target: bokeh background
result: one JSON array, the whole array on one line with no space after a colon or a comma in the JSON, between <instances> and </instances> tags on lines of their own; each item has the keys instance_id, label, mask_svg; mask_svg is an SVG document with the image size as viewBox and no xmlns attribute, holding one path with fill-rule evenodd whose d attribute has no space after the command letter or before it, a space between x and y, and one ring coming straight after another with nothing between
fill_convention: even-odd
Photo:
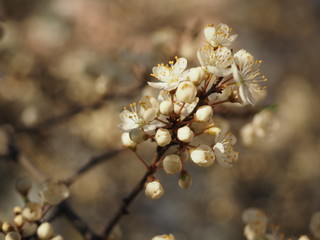
<instances>
[{"instance_id":1,"label":"bokeh background","mask_svg":"<svg viewBox=\"0 0 320 240\"><path fill-rule=\"evenodd\" d=\"M156 201L151 201L141 194L130 208L131 213L121 221L122 239L135 240L149 239L156 234L171 233L179 240L243 239L242 211L249 206L259 207L266 211L271 223L281 226L280 230L288 236L296 236L309 232L308 225L312 213L320 209L320 147L319 104L320 0L187 0L183 1L173 0L68 0L1 0L0 14L2 21L0 27L0 156L8 151L6 133L11 135L22 152L46 177L61 180L70 176L91 157L112 149L120 149L119 113L124 105L138 99L142 92L151 92L144 87L153 66L173 59L175 55L187 57L189 67L197 66L196 51L204 42L202 30L205 25L213 23L227 23L239 37L233 45L234 50L244 48L263 61L262 71L268 78L268 96L259 106L277 105L277 113L281 126L272 140L257 142L252 148L245 147L239 142L237 146L240 156L238 164L233 169L224 169L216 164L206 170L191 164L187 167L194 179L192 188L186 191L179 189L176 176L167 176L162 173L157 174L165 187L165 196ZM134 186L144 173L144 167L128 150L100 165L79 178L71 187L70 204L98 233L120 204L122 199ZM19 176L30 175L21 165L9 160L0 160L0 220L12 220L12 207L23 203L14 189L14 180ZM67 239L83 239L66 219L59 218L54 221L55 230ZM251 116L229 118L234 133L238 133L241 126L251 120ZM147 160L153 157L152 144L144 144L140 152ZM66 116L55 123L41 124L60 115ZM38 184L35 177L32 198L37 199Z\"/></svg>"}]
</instances>

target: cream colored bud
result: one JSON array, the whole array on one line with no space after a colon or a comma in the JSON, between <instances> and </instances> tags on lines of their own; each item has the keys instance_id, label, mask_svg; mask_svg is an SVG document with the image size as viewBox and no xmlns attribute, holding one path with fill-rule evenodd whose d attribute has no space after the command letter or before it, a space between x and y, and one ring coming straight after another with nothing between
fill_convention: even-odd
<instances>
[{"instance_id":1,"label":"cream colored bud","mask_svg":"<svg viewBox=\"0 0 320 240\"><path fill-rule=\"evenodd\" d=\"M29 222L27 221L23 224L22 229L22 235L25 237L27 237L35 234L38 226L37 225L37 224L33 222Z\"/></svg>"},{"instance_id":2,"label":"cream colored bud","mask_svg":"<svg viewBox=\"0 0 320 240\"><path fill-rule=\"evenodd\" d=\"M22 211L22 216L26 219L30 221L37 221L41 219L42 214L42 210L40 204L36 202L28 202L25 206Z\"/></svg>"},{"instance_id":3,"label":"cream colored bud","mask_svg":"<svg viewBox=\"0 0 320 240\"><path fill-rule=\"evenodd\" d=\"M197 67L195 68L191 68L189 71L189 80L196 85L200 85L201 83L204 79L206 75L206 74L205 70L201 67Z\"/></svg>"},{"instance_id":4,"label":"cream colored bud","mask_svg":"<svg viewBox=\"0 0 320 240\"><path fill-rule=\"evenodd\" d=\"M131 130L130 129L129 135L130 139L134 142L138 144L144 142L147 138L147 137L144 131L142 131L144 130L140 128L136 128Z\"/></svg>"},{"instance_id":5,"label":"cream colored bud","mask_svg":"<svg viewBox=\"0 0 320 240\"><path fill-rule=\"evenodd\" d=\"M212 118L213 114L213 110L211 106L207 105L203 106L201 106L196 112L195 114L196 118L196 120L202 122L206 122L210 120Z\"/></svg>"},{"instance_id":6,"label":"cream colored bud","mask_svg":"<svg viewBox=\"0 0 320 240\"><path fill-rule=\"evenodd\" d=\"M29 177L21 177L16 180L16 186L15 184L16 189L21 195L26 196L28 195L28 193L32 186L32 183Z\"/></svg>"},{"instance_id":7,"label":"cream colored bud","mask_svg":"<svg viewBox=\"0 0 320 240\"><path fill-rule=\"evenodd\" d=\"M160 128L159 128L156 133L155 136L155 140L159 146L164 146L168 145L171 141L171 134L169 130L168 129Z\"/></svg>"},{"instance_id":8,"label":"cream colored bud","mask_svg":"<svg viewBox=\"0 0 320 240\"><path fill-rule=\"evenodd\" d=\"M171 101L169 101L165 100L167 101L162 101L160 104L160 113L166 116L170 115L173 111L173 105Z\"/></svg>"},{"instance_id":9,"label":"cream colored bud","mask_svg":"<svg viewBox=\"0 0 320 240\"><path fill-rule=\"evenodd\" d=\"M124 147L129 148L135 148L137 144L138 143L136 143L131 140L128 132L124 132L121 136L121 140Z\"/></svg>"},{"instance_id":10,"label":"cream colored bud","mask_svg":"<svg viewBox=\"0 0 320 240\"><path fill-rule=\"evenodd\" d=\"M50 239L53 235L53 229L51 224L47 222L42 223L40 226L39 226L37 230L37 234L40 240L41 238L41 240Z\"/></svg>"},{"instance_id":11,"label":"cream colored bud","mask_svg":"<svg viewBox=\"0 0 320 240\"><path fill-rule=\"evenodd\" d=\"M215 157L213 150L208 146L206 145L201 145L191 151L191 160L198 165L204 167L208 167L212 165L214 161Z\"/></svg>"},{"instance_id":12,"label":"cream colored bud","mask_svg":"<svg viewBox=\"0 0 320 240\"><path fill-rule=\"evenodd\" d=\"M8 232L14 231L14 228L12 224L8 222L3 222L2 225L2 231L5 233L10 233Z\"/></svg>"},{"instance_id":13,"label":"cream colored bud","mask_svg":"<svg viewBox=\"0 0 320 240\"><path fill-rule=\"evenodd\" d=\"M246 225L244 229L244 234L247 240L258 240L262 239L262 238L265 234L266 230L266 226L264 223L260 222L253 222L251 223Z\"/></svg>"},{"instance_id":14,"label":"cream colored bud","mask_svg":"<svg viewBox=\"0 0 320 240\"><path fill-rule=\"evenodd\" d=\"M189 189L192 185L192 178L188 173L185 173L181 174L181 175L178 182L180 188L185 189Z\"/></svg>"},{"instance_id":15,"label":"cream colored bud","mask_svg":"<svg viewBox=\"0 0 320 240\"><path fill-rule=\"evenodd\" d=\"M57 182L51 181L49 181L45 183L44 182L42 190L40 191L40 195L43 200L47 203L52 205L56 205L60 203L69 197L70 193L68 188L65 184Z\"/></svg>"},{"instance_id":16,"label":"cream colored bud","mask_svg":"<svg viewBox=\"0 0 320 240\"><path fill-rule=\"evenodd\" d=\"M179 128L177 132L177 137L180 141L188 143L192 141L194 136L194 134L192 130L187 126L185 126L180 128Z\"/></svg>"},{"instance_id":17,"label":"cream colored bud","mask_svg":"<svg viewBox=\"0 0 320 240\"><path fill-rule=\"evenodd\" d=\"M13 213L16 215L23 213L22 212L22 208L19 206L15 206L13 209Z\"/></svg>"},{"instance_id":18,"label":"cream colored bud","mask_svg":"<svg viewBox=\"0 0 320 240\"><path fill-rule=\"evenodd\" d=\"M197 88L193 83L185 81L186 82L181 82L178 86L176 93L177 100L186 103L190 103L194 101L196 97L197 93Z\"/></svg>"},{"instance_id":19,"label":"cream colored bud","mask_svg":"<svg viewBox=\"0 0 320 240\"><path fill-rule=\"evenodd\" d=\"M21 214L14 217L14 224L18 227L20 227L24 224L25 220L24 218Z\"/></svg>"},{"instance_id":20,"label":"cream colored bud","mask_svg":"<svg viewBox=\"0 0 320 240\"><path fill-rule=\"evenodd\" d=\"M21 237L19 233L12 231L8 233L7 233L5 237L5 240L21 240Z\"/></svg>"},{"instance_id":21,"label":"cream colored bud","mask_svg":"<svg viewBox=\"0 0 320 240\"><path fill-rule=\"evenodd\" d=\"M166 156L163 160L163 165L164 171L168 174L175 174L181 171L182 167L182 165L181 160L179 156L175 154L173 154Z\"/></svg>"},{"instance_id":22,"label":"cream colored bud","mask_svg":"<svg viewBox=\"0 0 320 240\"><path fill-rule=\"evenodd\" d=\"M152 238L152 240L175 240L175 238L172 234L166 235L167 234L163 235L159 235Z\"/></svg>"},{"instance_id":23,"label":"cream colored bud","mask_svg":"<svg viewBox=\"0 0 320 240\"><path fill-rule=\"evenodd\" d=\"M221 129L217 127L211 127L207 129L203 132L206 134L212 135L214 136L218 135L221 131Z\"/></svg>"},{"instance_id":24,"label":"cream colored bud","mask_svg":"<svg viewBox=\"0 0 320 240\"><path fill-rule=\"evenodd\" d=\"M54 237L49 240L64 240L64 238L60 235L58 235Z\"/></svg>"},{"instance_id":25,"label":"cream colored bud","mask_svg":"<svg viewBox=\"0 0 320 240\"><path fill-rule=\"evenodd\" d=\"M164 190L160 182L155 180L156 181L149 182L146 184L145 191L146 196L154 200L157 199L158 199L164 194Z\"/></svg>"}]
</instances>

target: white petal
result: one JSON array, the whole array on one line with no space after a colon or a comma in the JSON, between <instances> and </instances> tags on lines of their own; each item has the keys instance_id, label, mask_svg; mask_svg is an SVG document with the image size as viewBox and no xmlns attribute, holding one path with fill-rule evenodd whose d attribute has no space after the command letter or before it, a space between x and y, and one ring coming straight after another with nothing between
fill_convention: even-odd
<instances>
[{"instance_id":1,"label":"white petal","mask_svg":"<svg viewBox=\"0 0 320 240\"><path fill-rule=\"evenodd\" d=\"M148 82L149 85L154 88L160 89L164 89L168 84L164 82Z\"/></svg>"}]
</instances>

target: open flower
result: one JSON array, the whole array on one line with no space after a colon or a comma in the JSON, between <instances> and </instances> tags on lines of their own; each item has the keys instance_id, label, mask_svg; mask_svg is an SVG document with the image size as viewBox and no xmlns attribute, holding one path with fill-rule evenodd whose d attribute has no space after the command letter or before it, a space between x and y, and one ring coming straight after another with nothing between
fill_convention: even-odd
<instances>
[{"instance_id":1,"label":"open flower","mask_svg":"<svg viewBox=\"0 0 320 240\"><path fill-rule=\"evenodd\" d=\"M188 71L184 71L187 65L187 60L184 58L177 58L176 56L176 62L174 65L172 60L168 63L171 65L168 65L160 64L152 69L153 73L151 75L155 77L159 80L162 82L148 82L148 84L152 87L169 91L176 89L178 85L181 81L187 80L188 75Z\"/></svg>"},{"instance_id":2,"label":"open flower","mask_svg":"<svg viewBox=\"0 0 320 240\"><path fill-rule=\"evenodd\" d=\"M260 68L261 61L255 61L252 55L245 50L241 49L234 56L234 62L232 65L233 78L239 87L239 95L241 99L245 104L249 104L254 105L257 101L264 93L263 88L258 83L266 80L265 76L260 76L259 66Z\"/></svg>"},{"instance_id":3,"label":"open flower","mask_svg":"<svg viewBox=\"0 0 320 240\"><path fill-rule=\"evenodd\" d=\"M138 104L134 102L134 103L130 104L130 110L125 107L121 114L120 113L120 118L122 122L119 126L125 131L129 131L136 128L143 128L146 132L151 131L158 127L163 126L163 123L153 120L156 118L159 111L159 103L155 98L147 96L141 99Z\"/></svg>"},{"instance_id":4,"label":"open flower","mask_svg":"<svg viewBox=\"0 0 320 240\"><path fill-rule=\"evenodd\" d=\"M207 69L207 71L219 77L223 77L227 76L231 74L231 66L233 62L233 57L230 49L229 49L225 47L219 47L219 48L215 50L212 46L208 45L206 45L198 50L197 54L199 62L200 62L201 66Z\"/></svg>"},{"instance_id":5,"label":"open flower","mask_svg":"<svg viewBox=\"0 0 320 240\"><path fill-rule=\"evenodd\" d=\"M207 41L210 45L214 47L221 46L228 46L237 38L237 34L233 35L230 36L231 28L230 28L225 24L220 23L217 27L214 27L214 25L209 25L205 27L204 32L205 37Z\"/></svg>"},{"instance_id":6,"label":"open flower","mask_svg":"<svg viewBox=\"0 0 320 240\"><path fill-rule=\"evenodd\" d=\"M225 133L221 133L217 136L216 141L216 143L213 148L216 156L216 158L220 165L224 167L228 168L232 167L235 162L237 162L238 158L238 152L234 152L233 146L236 142L236 140L235 136L230 133L224 134Z\"/></svg>"}]
</instances>

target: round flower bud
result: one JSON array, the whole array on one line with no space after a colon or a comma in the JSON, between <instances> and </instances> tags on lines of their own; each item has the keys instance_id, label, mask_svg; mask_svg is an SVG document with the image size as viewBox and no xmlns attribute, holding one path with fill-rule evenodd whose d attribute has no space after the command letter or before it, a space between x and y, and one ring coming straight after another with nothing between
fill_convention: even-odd
<instances>
[{"instance_id":1,"label":"round flower bud","mask_svg":"<svg viewBox=\"0 0 320 240\"><path fill-rule=\"evenodd\" d=\"M7 233L5 237L5 240L21 240L21 237L19 233L12 231L8 233Z\"/></svg>"},{"instance_id":2,"label":"round flower bud","mask_svg":"<svg viewBox=\"0 0 320 240\"><path fill-rule=\"evenodd\" d=\"M131 148L135 148L137 144L138 143L136 143L131 140L128 132L124 132L121 136L121 140L124 147Z\"/></svg>"},{"instance_id":3,"label":"round flower bud","mask_svg":"<svg viewBox=\"0 0 320 240\"><path fill-rule=\"evenodd\" d=\"M156 133L155 136L155 140L159 146L164 146L168 145L171 141L171 134L168 129L160 128L159 128Z\"/></svg>"},{"instance_id":4,"label":"round flower bud","mask_svg":"<svg viewBox=\"0 0 320 240\"><path fill-rule=\"evenodd\" d=\"M43 239L43 240L51 238L53 236L53 232L52 225L50 223L46 222L43 223L39 226L37 230L37 234L39 238L39 239Z\"/></svg>"},{"instance_id":5,"label":"round flower bud","mask_svg":"<svg viewBox=\"0 0 320 240\"><path fill-rule=\"evenodd\" d=\"M42 190L40 191L40 195L43 200L47 203L48 203L52 205L56 205L68 198L70 193L68 188L65 184L56 182L49 181L49 182L44 183Z\"/></svg>"},{"instance_id":6,"label":"round flower bud","mask_svg":"<svg viewBox=\"0 0 320 240\"><path fill-rule=\"evenodd\" d=\"M177 100L186 103L190 103L194 101L196 97L197 93L197 88L193 83L184 81L186 82L181 82L178 86L176 93Z\"/></svg>"},{"instance_id":7,"label":"round flower bud","mask_svg":"<svg viewBox=\"0 0 320 240\"><path fill-rule=\"evenodd\" d=\"M13 209L13 213L16 215L21 214L22 210L23 209L19 206L15 206Z\"/></svg>"},{"instance_id":8,"label":"round flower bud","mask_svg":"<svg viewBox=\"0 0 320 240\"><path fill-rule=\"evenodd\" d=\"M320 239L320 211L319 211L315 213L314 213L311 218L309 228L311 232L316 239Z\"/></svg>"},{"instance_id":9,"label":"round flower bud","mask_svg":"<svg viewBox=\"0 0 320 240\"><path fill-rule=\"evenodd\" d=\"M25 237L27 237L35 234L38 226L37 225L36 223L32 222L30 222L26 221L23 225L21 231L22 229L22 235Z\"/></svg>"},{"instance_id":10,"label":"round flower bud","mask_svg":"<svg viewBox=\"0 0 320 240\"><path fill-rule=\"evenodd\" d=\"M28 195L28 193L32 186L32 183L29 177L21 177L16 180L15 189L16 187L16 189L21 195L26 196Z\"/></svg>"},{"instance_id":11,"label":"round flower bud","mask_svg":"<svg viewBox=\"0 0 320 240\"><path fill-rule=\"evenodd\" d=\"M173 111L173 105L171 101L169 101L165 100L166 101L162 101L160 104L160 113L166 116L170 115Z\"/></svg>"},{"instance_id":12,"label":"round flower bud","mask_svg":"<svg viewBox=\"0 0 320 240\"><path fill-rule=\"evenodd\" d=\"M135 129L130 130L129 135L130 139L134 142L138 144L144 142L147 138L145 132L144 133L143 129L139 128L135 128Z\"/></svg>"},{"instance_id":13,"label":"round flower bud","mask_svg":"<svg viewBox=\"0 0 320 240\"><path fill-rule=\"evenodd\" d=\"M204 79L206 74L205 70L201 67L197 67L195 68L191 68L189 71L189 80L196 85L202 84L201 83Z\"/></svg>"},{"instance_id":14,"label":"round flower bud","mask_svg":"<svg viewBox=\"0 0 320 240\"><path fill-rule=\"evenodd\" d=\"M221 129L217 127L211 127L207 129L203 132L206 134L213 135L213 136L218 135L221 131Z\"/></svg>"},{"instance_id":15,"label":"round flower bud","mask_svg":"<svg viewBox=\"0 0 320 240\"><path fill-rule=\"evenodd\" d=\"M195 114L196 118L196 120L201 122L205 122L209 121L212 117L213 115L213 111L211 106L207 105L203 106L201 106L196 112Z\"/></svg>"},{"instance_id":16,"label":"round flower bud","mask_svg":"<svg viewBox=\"0 0 320 240\"><path fill-rule=\"evenodd\" d=\"M163 235L159 235L152 238L152 240L175 240L175 238L172 234L166 235L167 234Z\"/></svg>"},{"instance_id":17,"label":"round flower bud","mask_svg":"<svg viewBox=\"0 0 320 240\"><path fill-rule=\"evenodd\" d=\"M163 195L164 191L163 187L162 186L159 181L151 181L153 182L149 182L146 184L145 191L146 196L154 200L157 199L158 199Z\"/></svg>"},{"instance_id":18,"label":"round flower bud","mask_svg":"<svg viewBox=\"0 0 320 240\"><path fill-rule=\"evenodd\" d=\"M8 222L3 222L2 225L2 231L5 233L10 233L8 232L14 231L14 228L12 224Z\"/></svg>"},{"instance_id":19,"label":"round flower bud","mask_svg":"<svg viewBox=\"0 0 320 240\"><path fill-rule=\"evenodd\" d=\"M14 217L14 224L18 227L20 227L24 224L25 220L21 214Z\"/></svg>"},{"instance_id":20,"label":"round flower bud","mask_svg":"<svg viewBox=\"0 0 320 240\"><path fill-rule=\"evenodd\" d=\"M191 151L191 160L198 165L204 167L208 167L212 165L214 161L215 158L213 150L208 146L206 145L201 145Z\"/></svg>"},{"instance_id":21,"label":"round flower bud","mask_svg":"<svg viewBox=\"0 0 320 240\"><path fill-rule=\"evenodd\" d=\"M58 235L54 237L49 240L64 240L64 238L60 235Z\"/></svg>"},{"instance_id":22,"label":"round flower bud","mask_svg":"<svg viewBox=\"0 0 320 240\"><path fill-rule=\"evenodd\" d=\"M180 188L185 189L189 189L191 187L192 183L192 177L187 173L182 173L180 177L178 183L180 187Z\"/></svg>"},{"instance_id":23,"label":"round flower bud","mask_svg":"<svg viewBox=\"0 0 320 240\"><path fill-rule=\"evenodd\" d=\"M22 211L22 216L26 219L30 221L36 221L40 220L40 219L42 215L42 210L40 204L36 202L28 202L25 206Z\"/></svg>"},{"instance_id":24,"label":"round flower bud","mask_svg":"<svg viewBox=\"0 0 320 240\"><path fill-rule=\"evenodd\" d=\"M179 156L175 154L171 154L171 155L166 156L163 161L163 165L164 171L168 174L175 174L181 171L182 167L182 165L181 160Z\"/></svg>"},{"instance_id":25,"label":"round flower bud","mask_svg":"<svg viewBox=\"0 0 320 240\"><path fill-rule=\"evenodd\" d=\"M192 130L187 126L185 126L180 128L179 128L177 132L177 137L180 141L188 143L191 142L194 136L194 134Z\"/></svg>"}]
</instances>

